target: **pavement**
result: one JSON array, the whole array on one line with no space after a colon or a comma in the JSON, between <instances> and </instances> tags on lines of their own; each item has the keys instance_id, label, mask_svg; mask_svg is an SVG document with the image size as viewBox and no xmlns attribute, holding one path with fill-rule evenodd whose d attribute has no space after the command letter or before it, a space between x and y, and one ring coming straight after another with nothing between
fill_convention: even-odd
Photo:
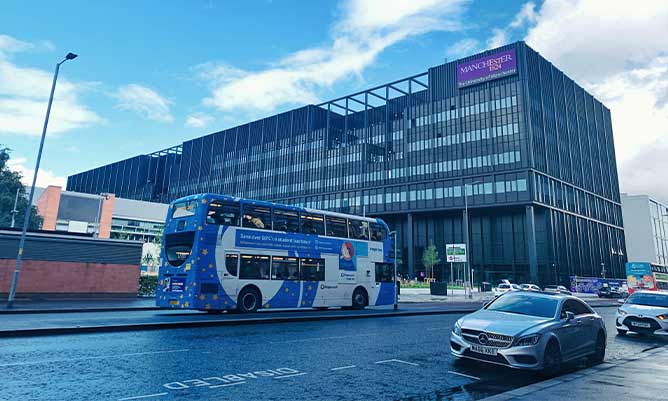
<instances>
[{"instance_id":1,"label":"pavement","mask_svg":"<svg viewBox=\"0 0 668 401\"><path fill-rule=\"evenodd\" d=\"M117 332L11 338L0 338L0 375L3 379L0 400L156 400L288 400L292 401L385 400L417 401L438 400L477 400L501 394L510 394L542 381L536 374L495 366L461 363L450 355L448 346L451 328L462 313L433 314L355 319L297 321L286 324L252 324L145 331ZM608 351L602 368L624 364L624 374L636 365L626 361L630 356L649 353L648 349L666 348L667 341L637 336L618 337L612 334L608 336ZM572 388L560 388L560 397L575 400L592 399L602 387L609 400L617 387L599 383L574 392ZM614 333L614 308L596 308L606 322L609 333ZM661 399L659 380L665 376L656 375L653 382L639 382L655 393L654 399ZM573 374L587 372L585 364L571 367ZM21 316L39 318L38 314L4 316L12 319ZM292 311L293 316L321 312ZM82 315L118 315L110 313L86 313ZM63 318L77 314L52 314ZM137 311L146 314L162 314L154 311ZM551 399L533 395L533 400ZM611 376L600 380L614 383ZM618 375L611 367L607 372Z\"/></svg>"},{"instance_id":2,"label":"pavement","mask_svg":"<svg viewBox=\"0 0 668 401\"><path fill-rule=\"evenodd\" d=\"M608 361L591 368L570 373L551 379L485 398L484 401L522 401L527 400L562 401L566 394L569 399L575 400L604 401L615 399L642 401L651 401L668 400L668 393L663 382L668 376L668 346L651 346L631 356L614 361Z\"/></svg>"}]
</instances>

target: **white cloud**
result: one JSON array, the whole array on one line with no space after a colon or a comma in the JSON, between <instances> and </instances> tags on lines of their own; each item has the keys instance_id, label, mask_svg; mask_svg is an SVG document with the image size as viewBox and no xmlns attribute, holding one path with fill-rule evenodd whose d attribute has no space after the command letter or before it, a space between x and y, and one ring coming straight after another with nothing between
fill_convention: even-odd
<instances>
[{"instance_id":1,"label":"white cloud","mask_svg":"<svg viewBox=\"0 0 668 401\"><path fill-rule=\"evenodd\" d=\"M139 114L144 118L151 120L162 122L172 122L174 119L170 111L171 101L163 97L152 89L138 84L129 84L120 87L114 95L118 102L116 107L122 110L126 110L135 112Z\"/></svg>"},{"instance_id":2,"label":"white cloud","mask_svg":"<svg viewBox=\"0 0 668 401\"><path fill-rule=\"evenodd\" d=\"M510 36L513 32L525 26L525 25L536 21L537 15L535 11L535 5L531 0L523 5L518 13L514 17L512 21L504 28L496 28L492 30L492 37L489 38L487 42L487 47L491 49L499 47L508 44L510 41Z\"/></svg>"},{"instance_id":3,"label":"white cloud","mask_svg":"<svg viewBox=\"0 0 668 401\"><path fill-rule=\"evenodd\" d=\"M446 56L450 59L456 59L470 55L478 52L479 48L479 43L476 39L470 38L466 38L456 42L447 48L446 52Z\"/></svg>"},{"instance_id":4,"label":"white cloud","mask_svg":"<svg viewBox=\"0 0 668 401\"><path fill-rule=\"evenodd\" d=\"M19 157L17 158L11 158L8 162L9 169L18 172L22 175L21 181L24 185L28 186L32 185L34 169L26 167L26 158ZM56 175L53 171L42 168L40 168L37 178L36 187L46 187L49 185L59 186L65 188L67 180L66 177Z\"/></svg>"},{"instance_id":5,"label":"white cloud","mask_svg":"<svg viewBox=\"0 0 668 401\"><path fill-rule=\"evenodd\" d=\"M622 191L646 193L668 201L668 186L661 184L666 170L665 157L668 144L668 47L668 2L661 0L646 0L640 4L619 0L601 2L572 0L564 1L547 0L535 14L526 38L527 43L592 93L611 109L621 187Z\"/></svg>"},{"instance_id":6,"label":"white cloud","mask_svg":"<svg viewBox=\"0 0 668 401\"><path fill-rule=\"evenodd\" d=\"M40 135L52 82L52 72L31 68L21 67L12 62L11 57L13 53L25 51L39 47L47 48L53 45L48 42L43 42L37 45L15 39L6 35L0 35L0 134L11 134ZM55 134L101 122L102 118L92 111L80 101L80 95L91 85L86 83L75 83L60 77L57 85L49 125L49 133Z\"/></svg>"},{"instance_id":7,"label":"white cloud","mask_svg":"<svg viewBox=\"0 0 668 401\"><path fill-rule=\"evenodd\" d=\"M487 41L487 46L491 49L499 47L508 44L508 33L503 29L492 29L493 36Z\"/></svg>"},{"instance_id":8,"label":"white cloud","mask_svg":"<svg viewBox=\"0 0 668 401\"><path fill-rule=\"evenodd\" d=\"M202 113L194 113L186 117L185 126L192 128L202 128L206 127L213 122L214 118L208 114Z\"/></svg>"},{"instance_id":9,"label":"white cloud","mask_svg":"<svg viewBox=\"0 0 668 401\"><path fill-rule=\"evenodd\" d=\"M264 112L271 111L282 105L293 104L316 103L321 90L332 86L335 82L354 76L360 76L364 69L372 63L383 50L403 40L433 31L453 31L461 29L460 15L468 0L439 1L435 0L415 0L411 1L395 0L349 0L341 7L339 19L333 26L330 41L327 45L304 49L293 53L261 71L246 71L223 64L205 64L197 67L200 76L208 82L212 90L211 95L204 100L204 104L226 111Z\"/></svg>"}]
</instances>

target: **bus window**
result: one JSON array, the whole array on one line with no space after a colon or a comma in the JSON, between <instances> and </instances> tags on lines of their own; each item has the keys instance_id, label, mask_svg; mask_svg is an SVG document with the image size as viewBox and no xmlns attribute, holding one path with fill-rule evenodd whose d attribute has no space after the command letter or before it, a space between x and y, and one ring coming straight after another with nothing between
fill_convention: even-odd
<instances>
[{"instance_id":1,"label":"bus window","mask_svg":"<svg viewBox=\"0 0 668 401\"><path fill-rule=\"evenodd\" d=\"M273 229L279 231L292 232L294 233L299 232L299 215L297 211L286 210L275 208L274 211L274 222Z\"/></svg>"},{"instance_id":2,"label":"bus window","mask_svg":"<svg viewBox=\"0 0 668 401\"><path fill-rule=\"evenodd\" d=\"M350 238L355 239L365 240L369 240L369 223L366 221L357 220L353 219L349 219L349 228Z\"/></svg>"},{"instance_id":3,"label":"bus window","mask_svg":"<svg viewBox=\"0 0 668 401\"><path fill-rule=\"evenodd\" d=\"M384 226L378 223L371 223L370 225L371 239L373 241L384 241L387 237L387 231Z\"/></svg>"},{"instance_id":4,"label":"bus window","mask_svg":"<svg viewBox=\"0 0 668 401\"><path fill-rule=\"evenodd\" d=\"M298 259L293 257L281 257L274 256L272 259L272 269L271 280L299 280L299 268Z\"/></svg>"},{"instance_id":5,"label":"bus window","mask_svg":"<svg viewBox=\"0 0 668 401\"><path fill-rule=\"evenodd\" d=\"M239 226L240 208L239 202L221 200L219 201L212 201L209 205L206 221L210 224L235 226Z\"/></svg>"},{"instance_id":6,"label":"bus window","mask_svg":"<svg viewBox=\"0 0 668 401\"><path fill-rule=\"evenodd\" d=\"M301 266L301 280L306 281L325 281L325 263L324 259L300 258Z\"/></svg>"},{"instance_id":7,"label":"bus window","mask_svg":"<svg viewBox=\"0 0 668 401\"><path fill-rule=\"evenodd\" d=\"M226 267L227 271L233 276L237 276L238 264L238 255L236 254L226 254L226 260L225 258Z\"/></svg>"},{"instance_id":8,"label":"bus window","mask_svg":"<svg viewBox=\"0 0 668 401\"><path fill-rule=\"evenodd\" d=\"M344 238L348 238L347 220L344 218L332 216L326 216L326 224L327 236L330 236Z\"/></svg>"},{"instance_id":9,"label":"bus window","mask_svg":"<svg viewBox=\"0 0 668 401\"><path fill-rule=\"evenodd\" d=\"M193 216L197 207L197 201L193 199L194 200L188 200L174 203L173 206L172 218L177 218Z\"/></svg>"},{"instance_id":10,"label":"bus window","mask_svg":"<svg viewBox=\"0 0 668 401\"><path fill-rule=\"evenodd\" d=\"M301 226L301 232L304 234L308 234L325 235L324 220L323 215L314 214L308 213L301 213L301 220L300 218Z\"/></svg>"},{"instance_id":11,"label":"bus window","mask_svg":"<svg viewBox=\"0 0 668 401\"><path fill-rule=\"evenodd\" d=\"M241 262L239 276L240 279L270 279L270 265L269 256L249 255L241 255Z\"/></svg>"},{"instance_id":12,"label":"bus window","mask_svg":"<svg viewBox=\"0 0 668 401\"><path fill-rule=\"evenodd\" d=\"M375 263L375 279L377 283L386 282L393 282L393 264L385 263Z\"/></svg>"},{"instance_id":13,"label":"bus window","mask_svg":"<svg viewBox=\"0 0 668 401\"><path fill-rule=\"evenodd\" d=\"M245 204L243 207L243 227L246 227L260 229L265 229L272 230L271 219L271 208L265 206L261 206L249 205Z\"/></svg>"}]
</instances>

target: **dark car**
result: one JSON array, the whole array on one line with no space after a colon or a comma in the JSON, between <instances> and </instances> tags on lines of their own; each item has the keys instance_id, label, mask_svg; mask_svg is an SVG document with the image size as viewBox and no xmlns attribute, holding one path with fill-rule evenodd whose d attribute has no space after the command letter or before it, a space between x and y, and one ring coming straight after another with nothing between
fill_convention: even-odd
<instances>
[{"instance_id":1,"label":"dark car","mask_svg":"<svg viewBox=\"0 0 668 401\"><path fill-rule=\"evenodd\" d=\"M620 287L614 286L602 286L598 291L598 297L603 298L620 298L624 297L624 292Z\"/></svg>"}]
</instances>

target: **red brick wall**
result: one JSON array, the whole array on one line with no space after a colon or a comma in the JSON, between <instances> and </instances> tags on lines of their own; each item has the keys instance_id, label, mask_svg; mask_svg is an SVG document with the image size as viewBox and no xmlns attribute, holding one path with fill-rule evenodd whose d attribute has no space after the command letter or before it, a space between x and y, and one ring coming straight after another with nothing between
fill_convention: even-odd
<instances>
[{"instance_id":1,"label":"red brick wall","mask_svg":"<svg viewBox=\"0 0 668 401\"><path fill-rule=\"evenodd\" d=\"M42 229L52 231L56 230L56 224L61 194L61 187L55 186L48 186L41 195L37 204L38 212L43 218Z\"/></svg>"},{"instance_id":2,"label":"red brick wall","mask_svg":"<svg viewBox=\"0 0 668 401\"><path fill-rule=\"evenodd\" d=\"M140 268L136 265L128 265L74 262L61 262L30 260L23 260L17 291L17 295L24 294L35 294L82 295L86 294L136 296ZM16 263L14 259L0 259L0 293L8 293Z\"/></svg>"}]
</instances>

